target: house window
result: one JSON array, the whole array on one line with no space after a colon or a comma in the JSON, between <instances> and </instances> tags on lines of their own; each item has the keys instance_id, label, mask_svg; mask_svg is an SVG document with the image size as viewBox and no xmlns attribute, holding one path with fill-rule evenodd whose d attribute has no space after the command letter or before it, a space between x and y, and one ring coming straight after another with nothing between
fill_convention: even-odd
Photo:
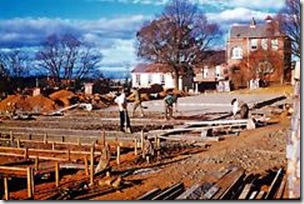
<instances>
[{"instance_id":1,"label":"house window","mask_svg":"<svg viewBox=\"0 0 304 204\"><path fill-rule=\"evenodd\" d=\"M272 49L274 50L278 50L279 46L278 43L278 39L275 39L271 40Z\"/></svg>"},{"instance_id":2,"label":"house window","mask_svg":"<svg viewBox=\"0 0 304 204\"><path fill-rule=\"evenodd\" d=\"M257 50L258 42L258 40L256 39L251 39L250 42L250 49L253 51Z\"/></svg>"},{"instance_id":3,"label":"house window","mask_svg":"<svg viewBox=\"0 0 304 204\"><path fill-rule=\"evenodd\" d=\"M262 39L261 41L261 45L264 50L267 50L268 48L268 39Z\"/></svg>"},{"instance_id":4,"label":"house window","mask_svg":"<svg viewBox=\"0 0 304 204\"><path fill-rule=\"evenodd\" d=\"M161 85L165 85L165 76L162 74L160 77L161 81Z\"/></svg>"},{"instance_id":5,"label":"house window","mask_svg":"<svg viewBox=\"0 0 304 204\"><path fill-rule=\"evenodd\" d=\"M151 84L152 82L152 75L150 73L148 76L148 84Z\"/></svg>"},{"instance_id":6,"label":"house window","mask_svg":"<svg viewBox=\"0 0 304 204\"><path fill-rule=\"evenodd\" d=\"M141 85L140 80L140 75L138 74L136 74L135 79L135 83L138 87L139 86Z\"/></svg>"},{"instance_id":7,"label":"house window","mask_svg":"<svg viewBox=\"0 0 304 204\"><path fill-rule=\"evenodd\" d=\"M239 47L236 47L232 48L232 59L242 59L242 49Z\"/></svg>"}]
</instances>

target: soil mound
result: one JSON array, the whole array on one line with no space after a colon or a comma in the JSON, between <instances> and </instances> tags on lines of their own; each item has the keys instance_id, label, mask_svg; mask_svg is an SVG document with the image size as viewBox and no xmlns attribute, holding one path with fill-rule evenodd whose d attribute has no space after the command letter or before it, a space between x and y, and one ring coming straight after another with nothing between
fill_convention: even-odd
<instances>
[{"instance_id":1,"label":"soil mound","mask_svg":"<svg viewBox=\"0 0 304 204\"><path fill-rule=\"evenodd\" d=\"M27 96L19 95L20 94L16 95L10 95L6 98L0 102L0 110L3 111L12 111L14 110L23 108L23 106L27 106L26 101Z\"/></svg>"},{"instance_id":2,"label":"soil mound","mask_svg":"<svg viewBox=\"0 0 304 204\"><path fill-rule=\"evenodd\" d=\"M32 112L39 113L44 112L42 113L54 111L55 109L55 102L52 100L42 95L38 95L34 97L27 98L26 102L29 104L29 108L30 108Z\"/></svg>"},{"instance_id":3,"label":"soil mound","mask_svg":"<svg viewBox=\"0 0 304 204\"><path fill-rule=\"evenodd\" d=\"M71 104L71 99L77 96L72 92L67 90L60 90L58 91L57 91L49 95L49 98L53 100L58 104L61 106L65 106L64 107L72 105Z\"/></svg>"}]
</instances>

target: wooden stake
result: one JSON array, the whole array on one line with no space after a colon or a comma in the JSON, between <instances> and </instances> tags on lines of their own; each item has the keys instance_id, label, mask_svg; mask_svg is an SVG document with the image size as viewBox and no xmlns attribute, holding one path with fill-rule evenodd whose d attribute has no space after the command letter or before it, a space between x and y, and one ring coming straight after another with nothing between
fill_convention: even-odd
<instances>
[{"instance_id":1,"label":"wooden stake","mask_svg":"<svg viewBox=\"0 0 304 204\"><path fill-rule=\"evenodd\" d=\"M146 156L146 161L149 165L150 161L150 156Z\"/></svg>"},{"instance_id":2,"label":"wooden stake","mask_svg":"<svg viewBox=\"0 0 304 204\"><path fill-rule=\"evenodd\" d=\"M17 138L17 148L20 148L20 140L21 139Z\"/></svg>"},{"instance_id":3,"label":"wooden stake","mask_svg":"<svg viewBox=\"0 0 304 204\"><path fill-rule=\"evenodd\" d=\"M5 200L10 200L9 194L8 183L8 178L6 177L3 178L4 184L5 198Z\"/></svg>"},{"instance_id":4,"label":"wooden stake","mask_svg":"<svg viewBox=\"0 0 304 204\"><path fill-rule=\"evenodd\" d=\"M62 136L62 142L65 142L65 138L66 137Z\"/></svg>"},{"instance_id":5,"label":"wooden stake","mask_svg":"<svg viewBox=\"0 0 304 204\"><path fill-rule=\"evenodd\" d=\"M48 137L47 133L45 133L44 138L44 144L47 144L48 143L47 138Z\"/></svg>"},{"instance_id":6,"label":"wooden stake","mask_svg":"<svg viewBox=\"0 0 304 204\"><path fill-rule=\"evenodd\" d=\"M144 145L144 132L145 131L141 130L141 139L140 137L141 141L141 146L140 144L141 151L143 151Z\"/></svg>"},{"instance_id":7,"label":"wooden stake","mask_svg":"<svg viewBox=\"0 0 304 204\"><path fill-rule=\"evenodd\" d=\"M80 137L78 137L77 142L79 147L81 147L81 141Z\"/></svg>"},{"instance_id":8,"label":"wooden stake","mask_svg":"<svg viewBox=\"0 0 304 204\"><path fill-rule=\"evenodd\" d=\"M39 159L38 155L35 159L35 170L38 171L39 169Z\"/></svg>"},{"instance_id":9,"label":"wooden stake","mask_svg":"<svg viewBox=\"0 0 304 204\"><path fill-rule=\"evenodd\" d=\"M28 147L26 147L24 153L24 158L27 159L28 159Z\"/></svg>"},{"instance_id":10,"label":"wooden stake","mask_svg":"<svg viewBox=\"0 0 304 204\"><path fill-rule=\"evenodd\" d=\"M55 142L52 142L52 150L55 150Z\"/></svg>"},{"instance_id":11,"label":"wooden stake","mask_svg":"<svg viewBox=\"0 0 304 204\"><path fill-rule=\"evenodd\" d=\"M12 143L14 140L14 136L12 131L10 131L10 139Z\"/></svg>"},{"instance_id":12,"label":"wooden stake","mask_svg":"<svg viewBox=\"0 0 304 204\"><path fill-rule=\"evenodd\" d=\"M89 173L88 162L88 159L86 155L84 158L85 169L85 173L88 177Z\"/></svg>"},{"instance_id":13,"label":"wooden stake","mask_svg":"<svg viewBox=\"0 0 304 204\"><path fill-rule=\"evenodd\" d=\"M159 148L160 148L160 139L157 135L157 140L156 147Z\"/></svg>"},{"instance_id":14,"label":"wooden stake","mask_svg":"<svg viewBox=\"0 0 304 204\"><path fill-rule=\"evenodd\" d=\"M158 147L156 146L157 144L157 135L155 135L154 142L156 148Z\"/></svg>"},{"instance_id":15,"label":"wooden stake","mask_svg":"<svg viewBox=\"0 0 304 204\"><path fill-rule=\"evenodd\" d=\"M35 193L35 188L34 175L34 171L35 170L31 169L31 178L32 190L33 198Z\"/></svg>"},{"instance_id":16,"label":"wooden stake","mask_svg":"<svg viewBox=\"0 0 304 204\"><path fill-rule=\"evenodd\" d=\"M27 184L28 198L32 198L33 194L32 183L32 174L31 167L27 167Z\"/></svg>"},{"instance_id":17,"label":"wooden stake","mask_svg":"<svg viewBox=\"0 0 304 204\"><path fill-rule=\"evenodd\" d=\"M138 155L137 144L137 139L135 137L134 144L134 154L137 155Z\"/></svg>"},{"instance_id":18,"label":"wooden stake","mask_svg":"<svg viewBox=\"0 0 304 204\"><path fill-rule=\"evenodd\" d=\"M105 130L103 128L102 139L102 144L104 148L106 144L105 134Z\"/></svg>"},{"instance_id":19,"label":"wooden stake","mask_svg":"<svg viewBox=\"0 0 304 204\"><path fill-rule=\"evenodd\" d=\"M32 140L32 134L29 134L29 140Z\"/></svg>"},{"instance_id":20,"label":"wooden stake","mask_svg":"<svg viewBox=\"0 0 304 204\"><path fill-rule=\"evenodd\" d=\"M68 148L67 153L67 161L70 161L71 160L70 155L70 150Z\"/></svg>"},{"instance_id":21,"label":"wooden stake","mask_svg":"<svg viewBox=\"0 0 304 204\"><path fill-rule=\"evenodd\" d=\"M90 156L90 185L93 185L94 183L93 178L94 180L94 146L91 147Z\"/></svg>"},{"instance_id":22,"label":"wooden stake","mask_svg":"<svg viewBox=\"0 0 304 204\"><path fill-rule=\"evenodd\" d=\"M59 185L59 163L57 162L55 162L55 184L57 188Z\"/></svg>"},{"instance_id":23,"label":"wooden stake","mask_svg":"<svg viewBox=\"0 0 304 204\"><path fill-rule=\"evenodd\" d=\"M120 147L118 144L117 149L117 159L116 157L117 161L118 166L120 163Z\"/></svg>"}]
</instances>

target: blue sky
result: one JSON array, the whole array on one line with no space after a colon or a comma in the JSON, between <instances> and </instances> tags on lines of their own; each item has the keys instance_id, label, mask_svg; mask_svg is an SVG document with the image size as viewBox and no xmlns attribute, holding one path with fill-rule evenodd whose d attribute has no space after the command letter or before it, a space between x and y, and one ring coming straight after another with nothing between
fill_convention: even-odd
<instances>
[{"instance_id":1,"label":"blue sky","mask_svg":"<svg viewBox=\"0 0 304 204\"><path fill-rule=\"evenodd\" d=\"M78 36L82 39L89 42L94 42L103 55L103 59L99 67L104 70L126 70L127 67L132 68L138 61L134 47L136 32L144 22L153 19L157 15L161 13L165 4L170 0L0 0L0 49L8 50L14 47L22 49L26 49L33 52L38 49L40 42L48 36L54 33L62 34L67 33L71 33ZM261 21L268 15L273 15L284 5L284 0L190 0L204 10L209 20L218 23L225 35L229 28L233 24L239 24L248 23L252 17L256 17L257 21ZM224 47L225 40L225 36L219 44L219 47Z\"/></svg>"}]
</instances>

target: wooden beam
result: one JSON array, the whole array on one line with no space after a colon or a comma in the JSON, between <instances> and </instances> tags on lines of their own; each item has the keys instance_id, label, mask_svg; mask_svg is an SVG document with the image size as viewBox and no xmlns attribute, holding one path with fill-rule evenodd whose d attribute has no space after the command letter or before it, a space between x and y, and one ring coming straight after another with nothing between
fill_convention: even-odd
<instances>
[{"instance_id":1,"label":"wooden beam","mask_svg":"<svg viewBox=\"0 0 304 204\"><path fill-rule=\"evenodd\" d=\"M6 177L3 178L4 184L4 192L5 198L3 199L7 200L10 200L9 191L8 182L8 178Z\"/></svg>"},{"instance_id":2,"label":"wooden beam","mask_svg":"<svg viewBox=\"0 0 304 204\"><path fill-rule=\"evenodd\" d=\"M38 171L39 169L39 158L40 157L36 156L35 161L35 170Z\"/></svg>"},{"instance_id":3,"label":"wooden beam","mask_svg":"<svg viewBox=\"0 0 304 204\"><path fill-rule=\"evenodd\" d=\"M288 174L284 174L284 177L283 177L279 188L275 196L275 199L279 199L277 200L283 199L284 192L286 187L287 175Z\"/></svg>"},{"instance_id":4,"label":"wooden beam","mask_svg":"<svg viewBox=\"0 0 304 204\"><path fill-rule=\"evenodd\" d=\"M248 199L249 195L252 185L251 183L247 184L246 184L238 199L243 200Z\"/></svg>"},{"instance_id":5,"label":"wooden beam","mask_svg":"<svg viewBox=\"0 0 304 204\"><path fill-rule=\"evenodd\" d=\"M253 191L249 197L249 200L251 200L255 199L258 193L258 191Z\"/></svg>"},{"instance_id":6,"label":"wooden beam","mask_svg":"<svg viewBox=\"0 0 304 204\"><path fill-rule=\"evenodd\" d=\"M264 191L260 191L257 196L256 199L256 200L260 200L264 199L264 198L266 194L266 192Z\"/></svg>"},{"instance_id":7,"label":"wooden beam","mask_svg":"<svg viewBox=\"0 0 304 204\"><path fill-rule=\"evenodd\" d=\"M59 185L59 169L60 171L59 163L57 162L55 162L55 184L57 188Z\"/></svg>"},{"instance_id":8,"label":"wooden beam","mask_svg":"<svg viewBox=\"0 0 304 204\"><path fill-rule=\"evenodd\" d=\"M193 193L195 191L201 187L201 184L197 184L199 183L192 185L192 186L177 197L176 200L184 200L188 199L189 195Z\"/></svg>"},{"instance_id":9,"label":"wooden beam","mask_svg":"<svg viewBox=\"0 0 304 204\"><path fill-rule=\"evenodd\" d=\"M283 169L281 168L280 168L277 173L269 188L267 193L265 197L265 199L272 199L274 195L276 190L277 190L278 186L278 184L279 180L282 175L282 173Z\"/></svg>"},{"instance_id":10,"label":"wooden beam","mask_svg":"<svg viewBox=\"0 0 304 204\"><path fill-rule=\"evenodd\" d=\"M204 121L186 122L183 124L188 125L217 125L234 124L247 124L248 120L249 119L238 119L234 120L218 120L208 121Z\"/></svg>"},{"instance_id":11,"label":"wooden beam","mask_svg":"<svg viewBox=\"0 0 304 204\"><path fill-rule=\"evenodd\" d=\"M150 200L158 194L161 190L162 189L156 188L155 188L151 190L137 198L137 200Z\"/></svg>"},{"instance_id":12,"label":"wooden beam","mask_svg":"<svg viewBox=\"0 0 304 204\"><path fill-rule=\"evenodd\" d=\"M88 160L87 156L84 156L84 161L85 169L85 173L88 177L89 173Z\"/></svg>"},{"instance_id":13,"label":"wooden beam","mask_svg":"<svg viewBox=\"0 0 304 204\"><path fill-rule=\"evenodd\" d=\"M220 190L220 187L216 185L213 185L202 197L202 199L207 200L212 199L215 194Z\"/></svg>"},{"instance_id":14,"label":"wooden beam","mask_svg":"<svg viewBox=\"0 0 304 204\"><path fill-rule=\"evenodd\" d=\"M94 146L91 147L90 156L90 185L93 185L94 183Z\"/></svg>"},{"instance_id":15,"label":"wooden beam","mask_svg":"<svg viewBox=\"0 0 304 204\"><path fill-rule=\"evenodd\" d=\"M28 198L32 198L33 197L33 193L32 189L33 191L32 184L33 186L32 181L32 174L31 167L27 167L27 186Z\"/></svg>"},{"instance_id":16,"label":"wooden beam","mask_svg":"<svg viewBox=\"0 0 304 204\"><path fill-rule=\"evenodd\" d=\"M116 159L118 166L120 163L120 145L118 145L117 148L117 155Z\"/></svg>"},{"instance_id":17,"label":"wooden beam","mask_svg":"<svg viewBox=\"0 0 304 204\"><path fill-rule=\"evenodd\" d=\"M137 139L135 137L134 142L134 155L138 155L137 143Z\"/></svg>"}]
</instances>

